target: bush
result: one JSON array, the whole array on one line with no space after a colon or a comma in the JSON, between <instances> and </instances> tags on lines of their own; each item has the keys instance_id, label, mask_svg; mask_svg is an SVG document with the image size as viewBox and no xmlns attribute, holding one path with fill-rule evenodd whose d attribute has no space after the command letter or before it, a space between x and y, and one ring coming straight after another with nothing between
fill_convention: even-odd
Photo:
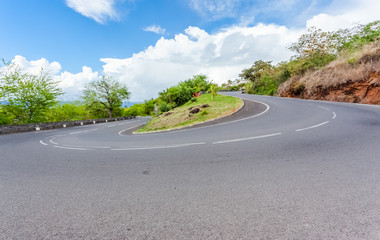
<instances>
[{"instance_id":1,"label":"bush","mask_svg":"<svg viewBox=\"0 0 380 240\"><path fill-rule=\"evenodd\" d=\"M0 108L0 125L6 125L11 124L11 120L4 111Z\"/></svg>"},{"instance_id":2,"label":"bush","mask_svg":"<svg viewBox=\"0 0 380 240\"><path fill-rule=\"evenodd\" d=\"M207 110L202 110L200 114L203 116L207 115L208 114Z\"/></svg>"},{"instance_id":3,"label":"bush","mask_svg":"<svg viewBox=\"0 0 380 240\"><path fill-rule=\"evenodd\" d=\"M162 102L160 106L159 107L159 111L162 112L167 112L171 110L172 109L171 105L166 103L167 102Z\"/></svg>"},{"instance_id":4,"label":"bush","mask_svg":"<svg viewBox=\"0 0 380 240\"><path fill-rule=\"evenodd\" d=\"M186 103L193 98L193 94L202 91L208 91L211 86L211 82L207 81L207 77L204 75L197 75L192 78L185 81L181 82L175 86L173 86L159 93L159 100L171 105L171 108L174 107L180 106ZM164 109L168 109L164 106L163 107ZM159 110L163 113L164 111Z\"/></svg>"}]
</instances>

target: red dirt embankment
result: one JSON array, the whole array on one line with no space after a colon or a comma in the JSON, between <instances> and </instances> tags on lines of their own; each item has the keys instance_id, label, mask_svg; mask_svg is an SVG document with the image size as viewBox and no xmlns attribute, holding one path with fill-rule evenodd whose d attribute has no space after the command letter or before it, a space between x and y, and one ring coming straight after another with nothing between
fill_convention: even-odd
<instances>
[{"instance_id":1,"label":"red dirt embankment","mask_svg":"<svg viewBox=\"0 0 380 240\"><path fill-rule=\"evenodd\" d=\"M369 45L359 56L356 56L356 61L350 61L345 58L339 58L320 70L309 72L302 76L294 77L282 84L278 90L278 96L287 97L321 100L372 104L380 104L380 48L378 44Z\"/></svg>"}]
</instances>

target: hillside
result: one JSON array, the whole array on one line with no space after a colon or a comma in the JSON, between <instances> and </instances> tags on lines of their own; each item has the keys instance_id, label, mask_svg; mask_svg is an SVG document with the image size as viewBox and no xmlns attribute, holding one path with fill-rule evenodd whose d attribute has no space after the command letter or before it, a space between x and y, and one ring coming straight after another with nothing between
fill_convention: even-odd
<instances>
[{"instance_id":1,"label":"hillside","mask_svg":"<svg viewBox=\"0 0 380 240\"><path fill-rule=\"evenodd\" d=\"M288 48L296 54L288 61L281 62L273 66L271 61L258 60L250 67L243 70L239 77L246 82L245 89L247 93L262 95L275 95L279 96L320 100L352 102L357 103L380 104L380 20L364 25L358 24L353 27L331 32L325 32L320 29L312 27Z\"/></svg>"},{"instance_id":2,"label":"hillside","mask_svg":"<svg viewBox=\"0 0 380 240\"><path fill-rule=\"evenodd\" d=\"M363 49L353 54L346 56L340 56L336 59L321 69L307 72L303 75L294 76L279 86L277 93L278 96L287 97L303 98L308 99L334 101L359 103L374 104L380 104L380 40L362 47Z\"/></svg>"}]
</instances>

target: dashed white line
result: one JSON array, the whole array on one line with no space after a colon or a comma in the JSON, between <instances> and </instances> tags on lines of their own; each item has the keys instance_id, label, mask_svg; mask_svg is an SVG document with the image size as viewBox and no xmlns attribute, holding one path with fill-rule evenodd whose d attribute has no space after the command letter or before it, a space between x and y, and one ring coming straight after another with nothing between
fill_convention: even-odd
<instances>
[{"instance_id":1,"label":"dashed white line","mask_svg":"<svg viewBox=\"0 0 380 240\"><path fill-rule=\"evenodd\" d=\"M296 132L304 131L307 130L319 127L326 124L330 122L331 121L328 121L321 123L313 126L301 129L297 129Z\"/></svg>"},{"instance_id":2,"label":"dashed white line","mask_svg":"<svg viewBox=\"0 0 380 240\"><path fill-rule=\"evenodd\" d=\"M82 133L86 131L78 131L76 132L71 132L70 135L71 135Z\"/></svg>"},{"instance_id":3,"label":"dashed white line","mask_svg":"<svg viewBox=\"0 0 380 240\"><path fill-rule=\"evenodd\" d=\"M43 145L47 146L48 144L47 145L44 141L43 143L43 140L40 140L40 143Z\"/></svg>"},{"instance_id":4,"label":"dashed white line","mask_svg":"<svg viewBox=\"0 0 380 240\"><path fill-rule=\"evenodd\" d=\"M58 145L58 143L57 143L52 139L51 138L50 142L55 145Z\"/></svg>"},{"instance_id":5,"label":"dashed white line","mask_svg":"<svg viewBox=\"0 0 380 240\"><path fill-rule=\"evenodd\" d=\"M318 107L319 107L326 110L330 111L330 109L326 107L318 105Z\"/></svg>"},{"instance_id":6,"label":"dashed white line","mask_svg":"<svg viewBox=\"0 0 380 240\"><path fill-rule=\"evenodd\" d=\"M199 145L203 145L207 143L205 142L202 142L198 143L190 143L182 144L168 145L156 146L138 147L120 148L111 149L109 150L116 151L124 151L141 150L146 150L161 149L174 148L185 147Z\"/></svg>"},{"instance_id":7,"label":"dashed white line","mask_svg":"<svg viewBox=\"0 0 380 240\"><path fill-rule=\"evenodd\" d=\"M264 138L277 136L283 134L281 133L273 133L275 134L271 134L258 136L243 138L234 139L221 141L213 142L213 144L220 144L229 143L245 141L253 140L258 139Z\"/></svg>"},{"instance_id":8,"label":"dashed white line","mask_svg":"<svg viewBox=\"0 0 380 240\"><path fill-rule=\"evenodd\" d=\"M333 118L331 119L336 119L336 115L337 116L335 112L333 112Z\"/></svg>"}]
</instances>

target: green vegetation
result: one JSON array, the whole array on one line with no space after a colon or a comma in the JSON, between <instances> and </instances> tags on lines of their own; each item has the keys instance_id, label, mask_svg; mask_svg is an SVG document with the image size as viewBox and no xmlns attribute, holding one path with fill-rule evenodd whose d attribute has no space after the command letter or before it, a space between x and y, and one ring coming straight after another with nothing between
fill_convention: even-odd
<instances>
[{"instance_id":1,"label":"green vegetation","mask_svg":"<svg viewBox=\"0 0 380 240\"><path fill-rule=\"evenodd\" d=\"M124 109L123 117L124 116L150 116L154 113L155 105L155 100L152 99L147 101L147 100L143 103L139 104L135 104L132 106L128 108Z\"/></svg>"},{"instance_id":2,"label":"green vegetation","mask_svg":"<svg viewBox=\"0 0 380 240\"><path fill-rule=\"evenodd\" d=\"M108 117L111 118L115 115L121 115L121 107L123 103L123 100L129 99L130 94L128 91L127 87L114 80L109 76L102 75L101 79L93 81L86 85L83 94L82 98L83 102L91 112L93 112L100 116Z\"/></svg>"},{"instance_id":3,"label":"green vegetation","mask_svg":"<svg viewBox=\"0 0 380 240\"><path fill-rule=\"evenodd\" d=\"M41 69L40 73L35 75L26 73L14 64L4 62L0 67L0 125L79 120L123 116L138 116L159 115L152 123L167 113L173 114L173 109L178 110L182 106L189 108L191 104L201 105L204 97L208 96L212 104L216 99L221 100L222 97L216 94L218 90L243 90L247 93L263 95L276 95L286 83L291 86L294 95L300 95L307 87L296 79L307 78L311 73L343 61L357 70L356 79L367 69L357 67L362 63L377 61L380 41L380 21L376 21L366 25L358 25L350 29L345 29L334 32L324 32L320 29L312 28L300 37L297 42L291 45L289 49L296 54L288 61L273 65L271 61L256 60L251 67L242 70L239 79L225 83L220 87L209 81L205 75L197 75L159 93L159 97L124 109L122 107L123 100L128 99L130 95L126 86L119 83L108 76L103 76L99 79L86 85L80 102L60 104L58 99L63 93L58 84L50 75ZM206 109L201 109L199 114L188 115L184 114L185 118L174 117L182 121L185 125L213 118L224 112L213 112L211 107ZM331 81L339 74L344 75L344 69L332 76L323 76L324 82ZM170 126L155 126L154 129L182 126L182 122L178 122L174 121ZM207 93L200 98L196 96L201 93ZM311 78L316 79L318 75Z\"/></svg>"},{"instance_id":4,"label":"green vegetation","mask_svg":"<svg viewBox=\"0 0 380 240\"><path fill-rule=\"evenodd\" d=\"M199 93L201 91L207 92L214 85L208 81L206 75L197 75L190 79L186 80L159 93L159 98L157 99L157 103L161 112L166 112L172 109L172 108L180 106L186 103L193 98L195 94Z\"/></svg>"},{"instance_id":5,"label":"green vegetation","mask_svg":"<svg viewBox=\"0 0 380 240\"><path fill-rule=\"evenodd\" d=\"M100 80L95 81L86 86L83 96L83 102L77 102L61 104L57 99L63 94L62 90L58 87L59 82L55 81L50 75L41 69L40 73L36 75L25 73L18 66L8 63L4 63L0 70L0 125L34 123L64 121L70 121L122 116L124 110L121 108L122 100L127 99L130 94L125 86L121 85L107 76L103 76ZM155 108L152 102L150 109Z\"/></svg>"},{"instance_id":6,"label":"green vegetation","mask_svg":"<svg viewBox=\"0 0 380 240\"><path fill-rule=\"evenodd\" d=\"M323 32L322 30L314 28L309 29L307 33L302 35L296 43L292 44L290 48L295 54L291 60L279 64L275 66L268 62L260 60L255 62L250 68L244 69L240 75L242 82L246 82L245 88L247 93L263 95L276 95L279 85L291 78L304 76L307 72L318 70L322 68L336 59L340 56L346 56L348 62L354 64L357 60L356 53L362 51L365 46L376 41L380 38L380 21L376 21L366 25L358 25L350 29L345 29L334 32ZM223 86L229 90L236 90L241 88L241 82L233 86L230 84Z\"/></svg>"},{"instance_id":7,"label":"green vegetation","mask_svg":"<svg viewBox=\"0 0 380 240\"><path fill-rule=\"evenodd\" d=\"M165 130L187 126L192 125L206 121L229 115L240 109L243 104L242 100L237 98L227 96L219 95L215 95L213 101L211 101L211 93L207 94L204 94L198 97L196 101L194 102L190 100L185 104L179 107L173 109L168 112L165 112L157 116L154 116L148 124L144 127L135 132L145 132L161 130Z\"/></svg>"},{"instance_id":8,"label":"green vegetation","mask_svg":"<svg viewBox=\"0 0 380 240\"><path fill-rule=\"evenodd\" d=\"M45 117L50 108L57 104L57 98L64 93L57 87L58 82L54 81L51 76L41 70L40 75L35 75L24 73L23 74L20 68L14 65L7 65L7 67L3 68L0 75L0 95L1 99L5 99L7 103L1 105L1 123L32 123L46 121Z\"/></svg>"}]
</instances>

